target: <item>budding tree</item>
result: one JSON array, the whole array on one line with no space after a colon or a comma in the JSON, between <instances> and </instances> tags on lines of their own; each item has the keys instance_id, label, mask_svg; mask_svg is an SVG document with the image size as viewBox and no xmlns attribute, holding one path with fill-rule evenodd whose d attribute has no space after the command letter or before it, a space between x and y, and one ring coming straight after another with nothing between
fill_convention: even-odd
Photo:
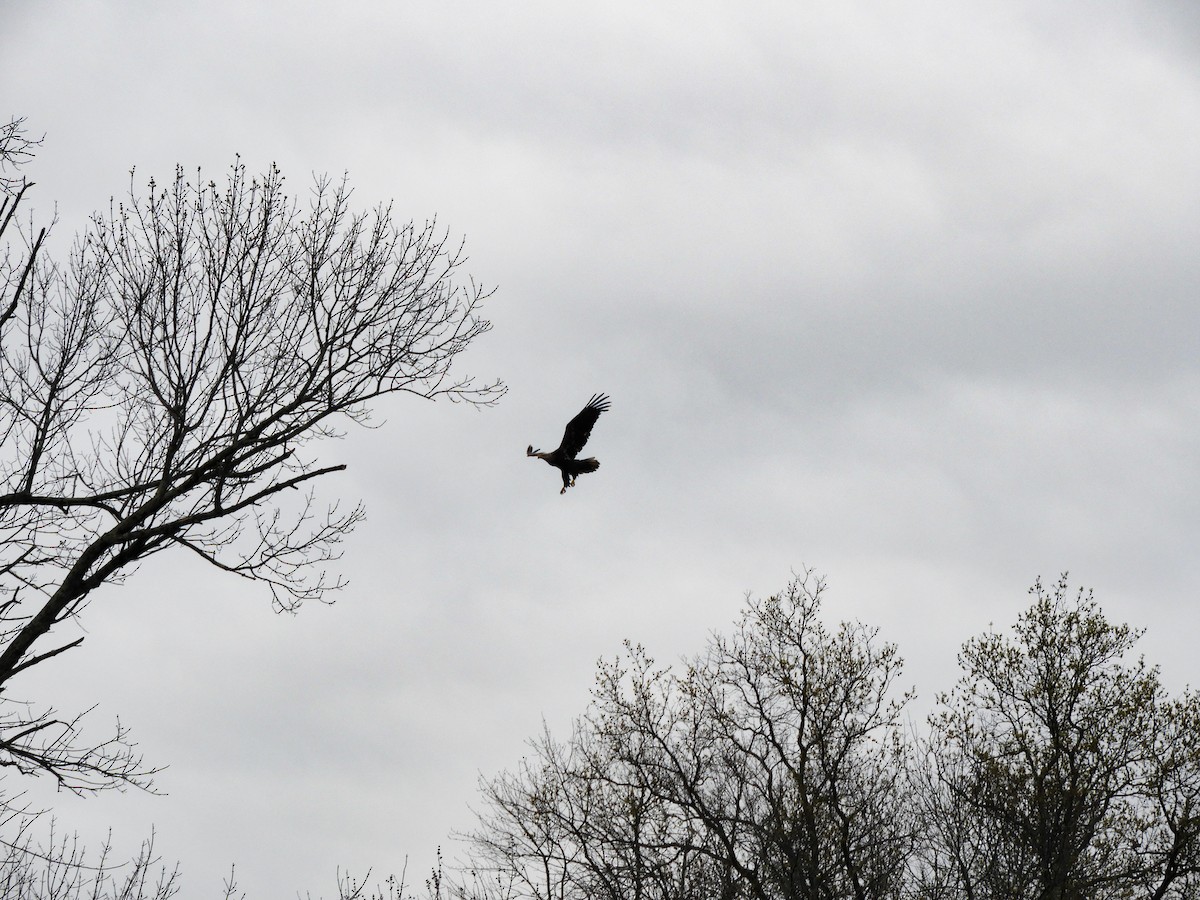
<instances>
[{"instance_id":1,"label":"budding tree","mask_svg":"<svg viewBox=\"0 0 1200 900\"><path fill-rule=\"evenodd\" d=\"M478 313L489 292L459 278L463 252L433 225L397 225L387 205L366 213L352 210L348 185L318 179L306 203L288 197L278 168L251 178L239 162L220 185L178 172L165 186L155 182L95 218L62 265L36 258L36 246L8 256L0 284L0 521L0 692L24 670L46 663L83 640L54 637L57 626L79 616L101 585L121 580L135 564L165 549L189 553L231 574L265 585L279 609L291 610L339 585L326 577L325 566L361 515L360 507L319 503L310 488L318 478L345 467L321 461L313 440L338 434L345 424L366 422L373 400L398 392L488 405L504 392L501 383L480 384L451 370L456 357L491 326ZM79 791L147 781L149 774L119 731L107 741L83 741L74 720L18 703L5 693L0 711L0 765L52 775L65 788Z\"/></svg>"},{"instance_id":2,"label":"budding tree","mask_svg":"<svg viewBox=\"0 0 1200 900\"><path fill-rule=\"evenodd\" d=\"M1200 885L1200 709L1192 692L1168 699L1155 669L1131 655L1139 633L1127 626L1110 623L1088 593L1071 597L1064 577L1050 591L1035 583L1033 604L1019 619L1011 635L992 632L967 641L959 658L965 674L955 690L941 698L941 709L933 718L921 800L924 842L917 877L919 897L1049 900L1194 897Z\"/></svg>"},{"instance_id":3,"label":"budding tree","mask_svg":"<svg viewBox=\"0 0 1200 900\"><path fill-rule=\"evenodd\" d=\"M894 897L903 885L914 826L905 791L906 750L901 715L908 696L893 697L901 663L894 646L879 643L874 630L852 623L829 631L819 619L821 583L801 577L776 597L751 601L732 637L714 636L705 652L679 670L658 667L639 647L630 646L625 660L600 665L591 708L565 744L546 737L532 745L533 758L482 785L486 807L471 839L474 871L491 873L502 891L463 890L464 896L507 896L548 900L603 897L666 900L689 897L828 900Z\"/></svg>"}]
</instances>

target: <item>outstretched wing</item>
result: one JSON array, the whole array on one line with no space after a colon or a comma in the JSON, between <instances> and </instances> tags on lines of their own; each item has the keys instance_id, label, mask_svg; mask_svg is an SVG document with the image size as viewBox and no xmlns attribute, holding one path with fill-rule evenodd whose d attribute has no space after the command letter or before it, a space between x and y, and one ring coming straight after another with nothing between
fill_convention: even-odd
<instances>
[{"instance_id":1,"label":"outstretched wing","mask_svg":"<svg viewBox=\"0 0 1200 900\"><path fill-rule=\"evenodd\" d=\"M585 445L600 414L610 408L609 398L602 393L593 396L586 406L567 424L561 444L556 452L566 459L574 459Z\"/></svg>"}]
</instances>

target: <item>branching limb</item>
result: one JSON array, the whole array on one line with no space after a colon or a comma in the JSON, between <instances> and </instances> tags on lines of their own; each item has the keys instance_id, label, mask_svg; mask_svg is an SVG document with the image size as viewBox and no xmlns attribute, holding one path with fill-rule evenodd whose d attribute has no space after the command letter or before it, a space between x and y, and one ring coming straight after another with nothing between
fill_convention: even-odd
<instances>
[{"instance_id":1,"label":"branching limb","mask_svg":"<svg viewBox=\"0 0 1200 900\"><path fill-rule=\"evenodd\" d=\"M42 233L17 264L0 267L0 440L0 692L16 675L57 658L79 641L46 646L53 628L82 611L98 586L120 580L141 561L168 547L184 547L224 571L262 583L280 609L291 610L343 584L325 571L362 512L315 514L312 497L293 503L292 494L345 467L304 457L302 448L350 423L367 423L371 402L391 392L489 405L505 392L499 381L480 385L457 371L457 358L491 326L479 313L491 292L459 277L463 250L433 223L395 223L389 206L362 213L352 210L348 185L320 180L305 207L288 196L278 169L253 178L237 163L222 186L180 171L96 216L62 268L44 259ZM7 757L20 771L36 771L39 752L47 759L43 771L69 771L63 743L34 741L54 730L46 723L10 743ZM0 223L9 223L25 189L0 211ZM64 726L62 742L78 738Z\"/></svg>"}]
</instances>

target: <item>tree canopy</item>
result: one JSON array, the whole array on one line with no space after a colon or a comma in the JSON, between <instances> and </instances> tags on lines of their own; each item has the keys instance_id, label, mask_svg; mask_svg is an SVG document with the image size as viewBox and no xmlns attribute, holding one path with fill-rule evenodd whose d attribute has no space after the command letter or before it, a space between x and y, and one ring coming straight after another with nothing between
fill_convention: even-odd
<instances>
[{"instance_id":1,"label":"tree canopy","mask_svg":"<svg viewBox=\"0 0 1200 900\"><path fill-rule=\"evenodd\" d=\"M751 598L731 636L713 635L705 652L676 666L658 667L641 647L628 644L624 658L600 664L591 705L565 740L543 733L517 768L483 781L479 825L467 835L469 880L456 885L465 898L715 898L768 900L862 898L1054 900L1194 897L1200 886L1200 706L1194 692L1168 697L1154 668L1131 656L1139 632L1107 620L1089 593L1072 596L1065 578L1048 591L1039 583L1011 633L990 632L965 642L960 659L964 675L955 690L945 693L921 734L903 715L910 694L898 691L902 663L895 648L859 622L827 628L819 618L824 585L807 573L767 600Z\"/></svg>"}]
</instances>

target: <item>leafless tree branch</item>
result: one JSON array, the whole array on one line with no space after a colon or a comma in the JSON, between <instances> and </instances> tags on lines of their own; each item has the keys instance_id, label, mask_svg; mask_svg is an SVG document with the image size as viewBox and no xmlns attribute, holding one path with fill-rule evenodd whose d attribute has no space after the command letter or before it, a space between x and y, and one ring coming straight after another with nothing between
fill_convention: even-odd
<instances>
[{"instance_id":1,"label":"leafless tree branch","mask_svg":"<svg viewBox=\"0 0 1200 900\"><path fill-rule=\"evenodd\" d=\"M80 644L72 639L44 649L55 628L80 614L99 586L122 580L141 560L170 547L183 547L220 569L265 585L279 610L293 610L343 584L326 572L363 510L319 506L309 488L344 465L321 463L312 451L315 440L336 436L344 423L368 423L372 403L396 392L489 405L504 393L500 382L481 384L458 374L454 362L490 325L479 313L490 292L458 278L466 256L434 222L397 224L390 206L354 212L347 183L318 179L305 203L288 196L277 168L252 178L238 161L221 184L179 171L165 186L151 180L144 195L131 184L128 197L94 218L61 267L42 258L42 233L0 275L0 693L15 676ZM128 738L122 727L111 741L81 745L93 756L71 754L80 729L0 696L0 764L25 773L44 772L78 791L149 780L134 752L122 762L114 749ZM6 228L27 188L22 187L0 213Z\"/></svg>"}]
</instances>

